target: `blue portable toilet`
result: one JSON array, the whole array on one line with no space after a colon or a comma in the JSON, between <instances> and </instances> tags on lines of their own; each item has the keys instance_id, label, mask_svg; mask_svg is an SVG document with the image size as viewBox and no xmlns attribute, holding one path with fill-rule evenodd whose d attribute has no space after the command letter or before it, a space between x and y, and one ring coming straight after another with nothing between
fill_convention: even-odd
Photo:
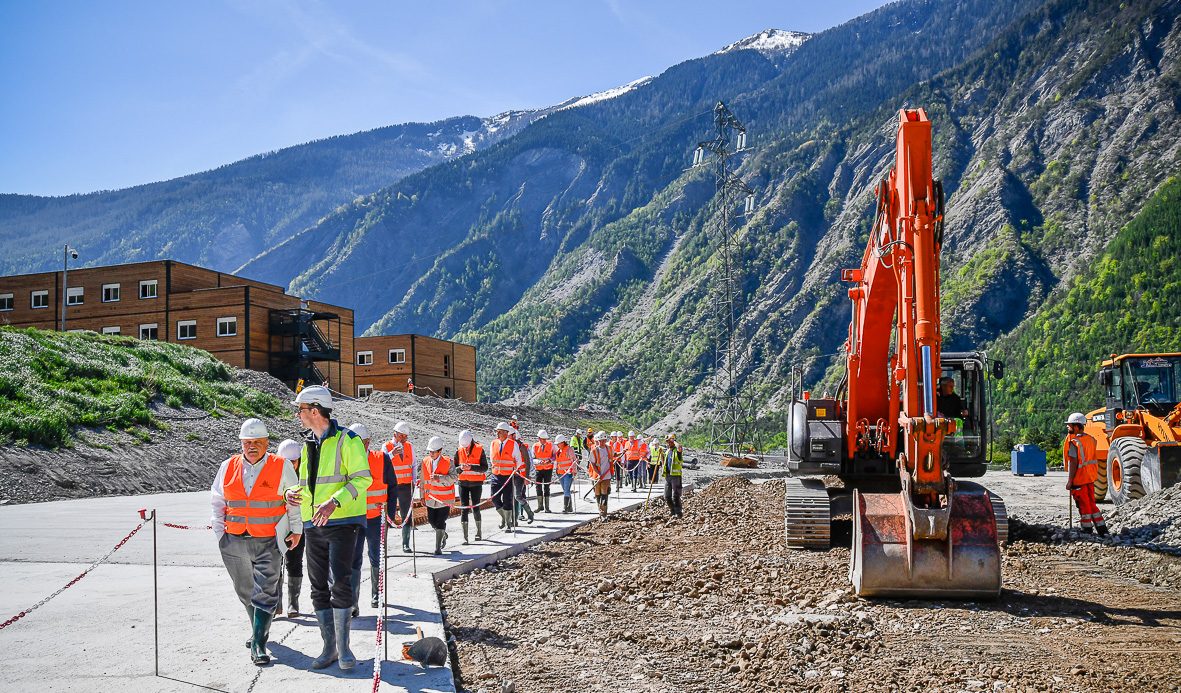
<instances>
[{"instance_id":1,"label":"blue portable toilet","mask_svg":"<svg viewBox=\"0 0 1181 693\"><path fill-rule=\"evenodd\" d=\"M1020 444L1014 446L1011 452L1011 470L1013 475L1022 476L1028 474L1036 476L1045 476L1047 472L1047 459L1046 452L1036 445L1030 444Z\"/></svg>"}]
</instances>

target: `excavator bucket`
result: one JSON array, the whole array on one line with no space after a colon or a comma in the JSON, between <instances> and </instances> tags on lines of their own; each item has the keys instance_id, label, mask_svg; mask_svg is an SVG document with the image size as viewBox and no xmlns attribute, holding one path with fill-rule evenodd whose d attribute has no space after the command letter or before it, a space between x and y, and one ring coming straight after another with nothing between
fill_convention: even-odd
<instances>
[{"instance_id":1,"label":"excavator bucket","mask_svg":"<svg viewBox=\"0 0 1181 693\"><path fill-rule=\"evenodd\" d=\"M927 525L911 510L906 491L895 493L854 493L853 534L850 567L850 579L858 596L873 597L991 599L999 595L1001 583L1001 560L997 534L997 521L989 494L979 485L961 482L952 494L944 531ZM914 538L919 537L942 534L943 538Z\"/></svg>"}]
</instances>

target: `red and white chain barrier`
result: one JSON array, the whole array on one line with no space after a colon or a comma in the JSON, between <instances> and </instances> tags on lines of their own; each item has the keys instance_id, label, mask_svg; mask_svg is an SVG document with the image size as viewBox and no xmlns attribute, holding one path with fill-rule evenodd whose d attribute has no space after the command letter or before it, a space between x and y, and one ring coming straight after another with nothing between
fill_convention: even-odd
<instances>
[{"instance_id":1,"label":"red and white chain barrier","mask_svg":"<svg viewBox=\"0 0 1181 693\"><path fill-rule=\"evenodd\" d=\"M212 525L200 526L190 526L165 522L160 522L163 526L175 529L186 530L213 530Z\"/></svg>"},{"instance_id":2,"label":"red and white chain barrier","mask_svg":"<svg viewBox=\"0 0 1181 693\"><path fill-rule=\"evenodd\" d=\"M68 588L73 586L94 569L106 561L132 538L149 520L143 520L109 551L62 587L30 607L11 617L0 624L0 630L5 628L31 613L47 603Z\"/></svg>"},{"instance_id":3,"label":"red and white chain barrier","mask_svg":"<svg viewBox=\"0 0 1181 693\"><path fill-rule=\"evenodd\" d=\"M377 693L381 682L382 648L384 632L384 616L386 607L385 578L387 558L386 553L387 524L383 522L380 535L380 555L382 559L382 567L379 573L377 589L383 602L382 607L377 613L376 628L376 646L374 660L374 667L372 693ZM381 516L386 517L386 506L381 504Z\"/></svg>"}]
</instances>

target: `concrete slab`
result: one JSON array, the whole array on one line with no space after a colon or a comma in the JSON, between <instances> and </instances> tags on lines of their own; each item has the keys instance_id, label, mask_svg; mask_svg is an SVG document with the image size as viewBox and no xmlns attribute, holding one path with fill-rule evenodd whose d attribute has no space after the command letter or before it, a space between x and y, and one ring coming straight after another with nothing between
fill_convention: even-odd
<instances>
[{"instance_id":1,"label":"concrete slab","mask_svg":"<svg viewBox=\"0 0 1181 693\"><path fill-rule=\"evenodd\" d=\"M277 619L272 626L270 649L276 663L263 669L252 665L243 645L250 628L223 568L208 524L207 492L74 500L0 507L0 620L7 619L61 587L109 550L139 522L138 508L157 508L159 521L198 527L190 531L157 526L159 599L160 677L154 675L152 532L146 526L107 562L29 616L0 631L0 648L7 660L3 689L17 691L85 691L133 688L137 693L210 689L236 692L313 688L323 692L366 690L374 676L376 614L368 605L368 570L363 584L361 616L353 621L352 647L359 666L347 673L334 666L322 672L310 671L310 661L320 650L319 634L314 618ZM444 636L436 583L555 538L596 517L593 502L581 500L586 485L581 486L574 514L544 514L512 535L498 529L495 511L484 511L485 540L464 546L459 518L448 521L450 540L444 556L433 556L434 535L428 526L414 532L417 553L410 557L400 551L400 536L391 531L387 574L389 615L385 630L391 661L381 661L382 690L436 692L455 690L449 667L425 669L400 660L401 641L414 639L416 625L427 635ZM644 504L647 493L612 494L611 511ZM301 605L310 606L306 580ZM650 496L653 503L661 503L659 486Z\"/></svg>"}]
</instances>

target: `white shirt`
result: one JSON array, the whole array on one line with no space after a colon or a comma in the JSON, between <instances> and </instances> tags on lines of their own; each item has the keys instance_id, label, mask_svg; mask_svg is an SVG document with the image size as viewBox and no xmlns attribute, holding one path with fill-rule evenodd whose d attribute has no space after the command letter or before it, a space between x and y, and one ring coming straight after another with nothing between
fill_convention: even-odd
<instances>
[{"instance_id":1,"label":"white shirt","mask_svg":"<svg viewBox=\"0 0 1181 693\"><path fill-rule=\"evenodd\" d=\"M226 459L220 466L211 486L211 502L212 508L211 523L215 536L219 541L225 533L226 500L224 494L224 481L231 457ZM284 540L289 532L298 534L302 533L303 526L299 506L287 504L285 516L280 519L276 526L276 538L282 550L286 548ZM250 492L263 468L266 457L265 455L256 463L251 463L243 457L245 464L242 465L243 482L246 492ZM279 489L284 490L298 485L298 476L290 462L284 461Z\"/></svg>"}]
</instances>

